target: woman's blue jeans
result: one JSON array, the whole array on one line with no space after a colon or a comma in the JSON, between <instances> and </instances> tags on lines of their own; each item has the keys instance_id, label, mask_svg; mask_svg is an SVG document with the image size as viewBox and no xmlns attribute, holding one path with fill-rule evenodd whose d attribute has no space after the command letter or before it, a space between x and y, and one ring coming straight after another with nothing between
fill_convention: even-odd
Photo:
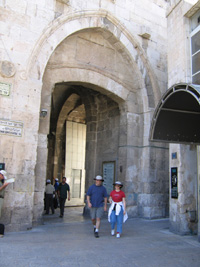
<instances>
[{"instance_id":1,"label":"woman's blue jeans","mask_svg":"<svg viewBox=\"0 0 200 267\"><path fill-rule=\"evenodd\" d=\"M115 225L117 222L117 232L122 233L123 216L123 210L121 207L121 210L118 216L117 214L116 216L115 211L114 209L112 212L110 218L111 228L112 230L115 229Z\"/></svg>"}]
</instances>

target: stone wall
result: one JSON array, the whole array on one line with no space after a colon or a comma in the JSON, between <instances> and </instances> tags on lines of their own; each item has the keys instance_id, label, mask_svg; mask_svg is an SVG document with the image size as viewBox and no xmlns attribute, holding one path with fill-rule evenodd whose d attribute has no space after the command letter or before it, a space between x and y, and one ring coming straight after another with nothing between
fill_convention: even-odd
<instances>
[{"instance_id":1,"label":"stone wall","mask_svg":"<svg viewBox=\"0 0 200 267\"><path fill-rule=\"evenodd\" d=\"M197 153L195 145L188 146L184 145L172 144L170 146L170 156L173 153L177 153L177 159L170 159L170 173L171 171L171 167L178 167L178 198L176 199L171 197L171 187L170 190L170 229L175 232L182 234L197 234L197 217L198 212L197 207L198 207L197 202L197 196L198 192L197 187ZM171 176L170 178L170 185L171 183Z\"/></svg>"},{"instance_id":2,"label":"stone wall","mask_svg":"<svg viewBox=\"0 0 200 267\"><path fill-rule=\"evenodd\" d=\"M0 95L0 118L9 121L19 121L23 123L22 137L2 135L0 140L1 150L0 162L5 162L8 175L16 178L15 184L8 187L6 194L3 220L9 230L26 229L32 227L32 222L36 223L40 221L43 208L43 196L46 176L47 152L47 137L49 130L52 91L56 83L63 82L87 83L101 93L108 96L119 105L120 115L120 127L119 154L120 162L127 159L123 164L124 172L117 177L130 181L135 174L130 174L134 167L133 161L136 162L137 177L139 177L141 166L147 167L143 163L144 150L137 153L138 148L149 146L148 141L151 113L163 92L167 89L167 54L166 45L167 21L165 15L167 4L165 0L141 1L135 1L127 0L125 6L123 1L115 0L89 1L73 0L69 1L39 0L34 1L28 0L21 1L5 0L0 2L0 26L1 30L0 51L0 61L12 67L9 71L1 68L0 82L12 84L9 96ZM65 46L64 40L69 37L66 47L71 49L72 54L58 54L60 61L68 64L66 68L53 66L53 53L60 44ZM47 108L47 117L40 118L40 108ZM87 57L91 50L95 52L96 57ZM137 127L131 125L132 121L129 117L133 117ZM75 55L76 65L74 60L70 61ZM135 152L136 157L130 159ZM155 168L151 167L148 173ZM99 29L95 34L94 29ZM84 48L87 53L82 53ZM135 145L136 149L132 150Z\"/></svg>"},{"instance_id":3,"label":"stone wall","mask_svg":"<svg viewBox=\"0 0 200 267\"><path fill-rule=\"evenodd\" d=\"M172 199L170 196L170 216L171 230L180 234L197 233L197 194L198 190L197 179L197 151L195 146L179 145L170 144L170 158L169 175L172 167L178 167L178 199ZM191 64L190 41L190 18L187 14L188 12L197 1L171 1L172 3L167 12L168 26L168 87L181 82L191 83L192 79L191 74ZM173 160L171 157L173 152L177 152L177 159Z\"/></svg>"}]
</instances>

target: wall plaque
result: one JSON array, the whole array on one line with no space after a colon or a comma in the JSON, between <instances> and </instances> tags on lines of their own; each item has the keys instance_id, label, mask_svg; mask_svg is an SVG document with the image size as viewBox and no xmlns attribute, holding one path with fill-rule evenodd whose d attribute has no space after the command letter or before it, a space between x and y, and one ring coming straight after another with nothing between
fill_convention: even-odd
<instances>
[{"instance_id":1,"label":"wall plaque","mask_svg":"<svg viewBox=\"0 0 200 267\"><path fill-rule=\"evenodd\" d=\"M177 167L172 167L171 170L171 198L178 198L178 180L177 171Z\"/></svg>"},{"instance_id":2,"label":"wall plaque","mask_svg":"<svg viewBox=\"0 0 200 267\"><path fill-rule=\"evenodd\" d=\"M107 191L108 195L110 195L110 193L113 189L113 184L115 181L115 161L110 161L112 162L103 162L103 177L104 181L103 184L105 187Z\"/></svg>"},{"instance_id":3,"label":"wall plaque","mask_svg":"<svg viewBox=\"0 0 200 267\"><path fill-rule=\"evenodd\" d=\"M11 95L10 94L11 88L11 84L7 83L0 82L0 95L7 96Z\"/></svg>"},{"instance_id":4,"label":"wall plaque","mask_svg":"<svg viewBox=\"0 0 200 267\"><path fill-rule=\"evenodd\" d=\"M2 134L14 136L21 137L22 135L23 123L18 121L12 121L1 119L0 120L0 134Z\"/></svg>"}]
</instances>

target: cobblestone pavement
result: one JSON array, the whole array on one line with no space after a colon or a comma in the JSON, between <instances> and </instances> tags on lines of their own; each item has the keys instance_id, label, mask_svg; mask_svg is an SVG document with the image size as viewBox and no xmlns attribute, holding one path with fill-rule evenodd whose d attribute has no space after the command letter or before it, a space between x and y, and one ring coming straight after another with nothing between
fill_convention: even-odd
<instances>
[{"instance_id":1,"label":"cobblestone pavement","mask_svg":"<svg viewBox=\"0 0 200 267\"><path fill-rule=\"evenodd\" d=\"M154 220L147 220L135 218L129 219L123 226L123 233L120 239L110 235L110 226L105 217L102 221L100 232L100 238L94 238L92 225L88 217L84 218L82 215L82 208L66 208L64 218L59 218L57 209L54 215L44 216L44 224L25 232L6 232L4 237L0 239L0 266L5 267L18 266L16 267L61 266L67 266L71 267L75 266L86 267L105 266L107 267L116 266L163 267L176 267L183 266L200 267L200 244L197 240L197 236L179 236L168 231L168 219Z\"/></svg>"}]
</instances>

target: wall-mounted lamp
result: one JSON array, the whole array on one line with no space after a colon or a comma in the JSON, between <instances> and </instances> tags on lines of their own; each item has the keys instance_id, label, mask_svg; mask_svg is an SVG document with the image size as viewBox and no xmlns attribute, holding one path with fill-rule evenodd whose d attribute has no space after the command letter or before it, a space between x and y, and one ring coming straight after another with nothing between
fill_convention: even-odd
<instances>
[{"instance_id":1,"label":"wall-mounted lamp","mask_svg":"<svg viewBox=\"0 0 200 267\"><path fill-rule=\"evenodd\" d=\"M46 117L47 113L47 109L42 109L40 115L40 117Z\"/></svg>"}]
</instances>

